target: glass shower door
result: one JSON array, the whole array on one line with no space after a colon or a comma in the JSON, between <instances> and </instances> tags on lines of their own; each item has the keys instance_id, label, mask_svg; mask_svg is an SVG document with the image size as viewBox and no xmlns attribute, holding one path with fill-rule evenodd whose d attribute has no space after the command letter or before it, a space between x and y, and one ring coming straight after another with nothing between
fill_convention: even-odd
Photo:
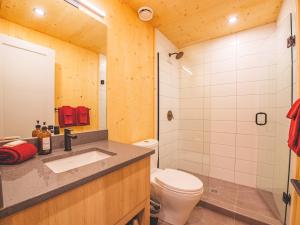
<instances>
[{"instance_id":1,"label":"glass shower door","mask_svg":"<svg viewBox=\"0 0 300 225\"><path fill-rule=\"evenodd\" d=\"M260 191L261 196L270 208L271 212L284 224L286 224L286 218L288 218L288 207L283 201L283 193L288 193L289 186L290 162L290 151L287 145L287 141L290 121L285 117L293 101L293 97L295 78L293 66L295 59L295 55L293 50L293 46L287 48L287 39L293 35L294 27L293 18L292 14L282 19L277 22L276 39L277 52L276 63L276 68L273 75L276 84L274 88L274 94L269 97L267 105L270 105L268 116L268 125L272 135L269 137L260 137L259 144L257 172L257 187ZM270 142L268 144L270 148L265 150L266 142Z\"/></svg>"}]
</instances>

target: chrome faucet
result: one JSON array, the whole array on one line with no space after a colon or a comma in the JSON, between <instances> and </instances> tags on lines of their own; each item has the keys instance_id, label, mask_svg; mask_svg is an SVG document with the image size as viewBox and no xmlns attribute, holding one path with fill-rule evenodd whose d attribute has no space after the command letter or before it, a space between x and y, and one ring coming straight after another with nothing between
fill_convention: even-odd
<instances>
[{"instance_id":1,"label":"chrome faucet","mask_svg":"<svg viewBox=\"0 0 300 225\"><path fill-rule=\"evenodd\" d=\"M77 135L71 134L71 131L73 130L68 129L64 129L64 144L65 148L64 151L70 151L72 150L71 139L76 139L77 137Z\"/></svg>"}]
</instances>

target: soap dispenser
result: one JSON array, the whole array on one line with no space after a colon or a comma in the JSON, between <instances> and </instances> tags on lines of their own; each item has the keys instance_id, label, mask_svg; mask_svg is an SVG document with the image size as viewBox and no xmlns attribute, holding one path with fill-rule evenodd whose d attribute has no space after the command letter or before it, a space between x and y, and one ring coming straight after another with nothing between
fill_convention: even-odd
<instances>
[{"instance_id":1,"label":"soap dispenser","mask_svg":"<svg viewBox=\"0 0 300 225\"><path fill-rule=\"evenodd\" d=\"M51 134L48 130L46 124L46 122L43 122L42 130L38 135L38 141L39 147L38 152L40 155L44 155L49 154L52 152L52 143Z\"/></svg>"},{"instance_id":2,"label":"soap dispenser","mask_svg":"<svg viewBox=\"0 0 300 225\"><path fill-rule=\"evenodd\" d=\"M37 137L38 135L41 131L41 125L39 124L39 120L36 121L37 123L35 127L35 130L32 131L32 137Z\"/></svg>"}]
</instances>

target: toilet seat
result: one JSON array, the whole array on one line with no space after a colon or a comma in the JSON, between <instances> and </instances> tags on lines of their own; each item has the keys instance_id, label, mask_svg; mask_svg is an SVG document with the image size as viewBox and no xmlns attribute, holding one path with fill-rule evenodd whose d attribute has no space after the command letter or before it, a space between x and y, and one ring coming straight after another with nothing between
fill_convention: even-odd
<instances>
[{"instance_id":1,"label":"toilet seat","mask_svg":"<svg viewBox=\"0 0 300 225\"><path fill-rule=\"evenodd\" d=\"M164 170L156 170L152 175L152 181L155 181L158 185L171 191L172 191L184 194L198 194L203 192L203 183L196 177L190 174L186 173L185 172L173 169L166 169Z\"/></svg>"}]
</instances>

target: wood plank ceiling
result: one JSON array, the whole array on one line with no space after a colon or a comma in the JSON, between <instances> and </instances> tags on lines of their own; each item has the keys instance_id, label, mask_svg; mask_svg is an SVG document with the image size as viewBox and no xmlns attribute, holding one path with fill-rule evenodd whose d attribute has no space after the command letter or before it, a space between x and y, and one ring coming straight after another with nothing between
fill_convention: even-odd
<instances>
[{"instance_id":1,"label":"wood plank ceiling","mask_svg":"<svg viewBox=\"0 0 300 225\"><path fill-rule=\"evenodd\" d=\"M185 47L200 42L216 38L240 31L252 28L258 26L270 23L275 22L278 16L283 0L123 0L123 2L130 5L136 11L142 6L150 6L154 11L154 17L151 23L163 33L179 48ZM237 16L238 20L236 24L228 24L228 17L233 15Z\"/></svg>"},{"instance_id":2,"label":"wood plank ceiling","mask_svg":"<svg viewBox=\"0 0 300 225\"><path fill-rule=\"evenodd\" d=\"M63 0L9 0L0 0L0 17L10 21L32 29L49 35L93 51L99 53L106 53L106 26L103 24L93 19L77 9L71 6ZM38 18L33 12L34 7L39 7L44 9L46 13L44 17Z\"/></svg>"}]
</instances>

